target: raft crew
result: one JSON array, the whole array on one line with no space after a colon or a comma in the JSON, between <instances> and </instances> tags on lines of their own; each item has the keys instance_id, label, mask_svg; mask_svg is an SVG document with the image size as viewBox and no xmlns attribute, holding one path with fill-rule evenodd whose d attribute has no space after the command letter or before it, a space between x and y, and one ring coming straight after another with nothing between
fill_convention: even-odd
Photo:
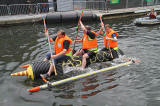
<instances>
[{"instance_id":1,"label":"raft crew","mask_svg":"<svg viewBox=\"0 0 160 106\"><path fill-rule=\"evenodd\" d=\"M154 8L152 8L150 13L148 14L147 14L150 18L151 19L156 19L157 13L158 12L154 11Z\"/></svg>"},{"instance_id":2,"label":"raft crew","mask_svg":"<svg viewBox=\"0 0 160 106\"><path fill-rule=\"evenodd\" d=\"M46 55L46 59L45 57L44 61L47 61L51 59L51 58L54 59L54 63L57 64L57 62L65 60L69 58L70 55L71 57L71 50L70 46L72 41L65 33L63 30L61 30L57 32L57 36L56 36L52 38L50 38L51 43L52 42L55 41L54 46L54 50L55 52L52 56L51 53L47 53ZM53 64L51 64L49 70L46 74L43 74L44 77L47 78L51 76L52 72L55 72ZM57 75L56 73L55 75Z\"/></svg>"},{"instance_id":3,"label":"raft crew","mask_svg":"<svg viewBox=\"0 0 160 106\"><path fill-rule=\"evenodd\" d=\"M87 59L90 57L95 56L98 50L97 45L97 38L96 38L98 34L97 34L93 31L92 31L90 26L84 26L82 22L83 21L80 21L80 25L82 30L83 30L84 34L81 40L77 40L73 42L77 42L82 43L82 49L78 50L73 56L83 55L82 56L82 66L83 70L85 68L87 63Z\"/></svg>"},{"instance_id":4,"label":"raft crew","mask_svg":"<svg viewBox=\"0 0 160 106\"><path fill-rule=\"evenodd\" d=\"M109 24L106 24L104 29L104 25L105 24L101 23L101 27L99 33L102 35L104 35L104 45L105 47L100 51L106 51L110 52L109 49L111 49L111 53L110 53L113 57L111 58L115 59L113 58L118 58L119 57L118 54L119 50L118 49L118 45L117 40L118 42L117 36L118 38L118 33L114 31L114 30L110 28Z\"/></svg>"}]
</instances>

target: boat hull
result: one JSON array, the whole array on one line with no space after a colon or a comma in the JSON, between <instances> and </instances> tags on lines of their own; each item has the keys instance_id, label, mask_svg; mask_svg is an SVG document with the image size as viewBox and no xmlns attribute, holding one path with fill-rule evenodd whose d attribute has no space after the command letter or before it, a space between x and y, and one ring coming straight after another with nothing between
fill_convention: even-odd
<instances>
[{"instance_id":1,"label":"boat hull","mask_svg":"<svg viewBox=\"0 0 160 106\"><path fill-rule=\"evenodd\" d=\"M153 25L160 24L160 15L159 15L155 18L157 19L150 19L149 17L139 18L134 21L134 24L139 25Z\"/></svg>"}]
</instances>

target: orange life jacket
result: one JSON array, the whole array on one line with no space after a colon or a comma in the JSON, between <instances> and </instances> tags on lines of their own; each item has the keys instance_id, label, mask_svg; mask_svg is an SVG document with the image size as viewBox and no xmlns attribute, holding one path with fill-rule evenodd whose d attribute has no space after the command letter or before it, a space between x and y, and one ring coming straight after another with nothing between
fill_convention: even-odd
<instances>
[{"instance_id":1,"label":"orange life jacket","mask_svg":"<svg viewBox=\"0 0 160 106\"><path fill-rule=\"evenodd\" d=\"M117 41L109 40L106 39L106 37L113 38L112 35L113 34L115 34L117 38L118 34L118 33L111 29L110 28L110 33L108 34L106 33L104 37L104 44L106 48L110 48L108 47L108 42L111 49L112 48L114 48L118 46L118 45Z\"/></svg>"},{"instance_id":2,"label":"orange life jacket","mask_svg":"<svg viewBox=\"0 0 160 106\"><path fill-rule=\"evenodd\" d=\"M55 41L54 49L56 54L57 54L63 51L64 47L63 49L63 43L66 39L67 40L70 42L70 46L72 41L66 34L64 37L60 38L57 37ZM69 49L66 51L65 55L69 53L70 53L71 49L69 45Z\"/></svg>"},{"instance_id":3,"label":"orange life jacket","mask_svg":"<svg viewBox=\"0 0 160 106\"><path fill-rule=\"evenodd\" d=\"M99 34L94 33L96 32L90 31L95 34L95 37L96 38L92 39L86 34L83 35L82 44L82 49L88 49L97 48L97 40L96 36Z\"/></svg>"}]
</instances>

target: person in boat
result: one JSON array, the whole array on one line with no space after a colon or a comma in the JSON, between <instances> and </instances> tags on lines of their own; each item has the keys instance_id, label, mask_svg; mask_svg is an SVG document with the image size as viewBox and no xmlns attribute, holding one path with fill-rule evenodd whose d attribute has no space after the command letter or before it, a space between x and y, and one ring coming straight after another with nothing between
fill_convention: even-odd
<instances>
[{"instance_id":1,"label":"person in boat","mask_svg":"<svg viewBox=\"0 0 160 106\"><path fill-rule=\"evenodd\" d=\"M105 47L100 50L102 51L106 51L110 53L111 55L111 57L112 59L120 57L118 56L118 52L119 53L123 55L123 52L118 49L118 45L117 40L118 42L117 36L118 38L118 33L116 32L112 29L111 29L109 24L106 24L104 29L104 25L105 24L101 23L101 27L99 33L99 34L104 35L104 45Z\"/></svg>"},{"instance_id":2,"label":"person in boat","mask_svg":"<svg viewBox=\"0 0 160 106\"><path fill-rule=\"evenodd\" d=\"M83 30L84 34L81 40L77 40L73 42L83 43L82 44L82 49L76 51L76 52L73 56L83 55L82 56L82 66L83 70L85 68L87 63L87 59L93 56L95 56L98 50L97 42L97 38L95 38L99 35L98 34L91 30L91 27L87 25L88 26L84 26L82 22L83 21L80 21L80 25L82 30Z\"/></svg>"},{"instance_id":3,"label":"person in boat","mask_svg":"<svg viewBox=\"0 0 160 106\"><path fill-rule=\"evenodd\" d=\"M155 9L153 8L152 8L150 13L148 14L147 14L150 18L151 19L155 19L157 15L157 12L153 10Z\"/></svg>"},{"instance_id":4,"label":"person in boat","mask_svg":"<svg viewBox=\"0 0 160 106\"><path fill-rule=\"evenodd\" d=\"M50 38L50 41L53 42L53 41L55 42L54 45L54 49L55 53L51 55L51 53L47 53L46 55L46 59L45 57L44 61L49 61L50 59L54 59L54 63L57 64L59 62L61 62L67 59L71 56L71 50L70 46L72 42L72 40L65 34L64 30L61 30L57 32L57 36L56 36L52 38ZM42 75L43 77L48 78L51 76L52 72L55 72L55 77L57 74L57 73L53 65L54 64L51 64L48 72L47 73Z\"/></svg>"}]
</instances>

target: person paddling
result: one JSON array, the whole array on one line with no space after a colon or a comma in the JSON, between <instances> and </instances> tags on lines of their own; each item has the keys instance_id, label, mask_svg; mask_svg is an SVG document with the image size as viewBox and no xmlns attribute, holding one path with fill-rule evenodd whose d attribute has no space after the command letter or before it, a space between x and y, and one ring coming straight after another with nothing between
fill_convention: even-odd
<instances>
[{"instance_id":1,"label":"person paddling","mask_svg":"<svg viewBox=\"0 0 160 106\"><path fill-rule=\"evenodd\" d=\"M104 45L105 47L100 51L105 51L110 52L112 59L120 57L118 55L118 45L117 40L118 42L117 36L118 38L118 33L116 32L112 29L111 29L109 24L106 24L104 29L104 25L101 21L101 27L99 33L99 34L104 35Z\"/></svg>"},{"instance_id":2,"label":"person paddling","mask_svg":"<svg viewBox=\"0 0 160 106\"><path fill-rule=\"evenodd\" d=\"M65 34L64 30L61 30L57 32L57 36L52 38L50 38L51 43L52 42L55 41L54 46L54 50L55 52L52 56L51 53L47 53L46 55L46 59L45 57L44 61L47 61L51 59L51 58L54 59L54 63L57 64L59 62L61 62L65 60L71 56L71 50L70 46L72 42L72 40ZM47 73L42 75L43 77L48 78L51 76L52 72L56 71L54 70L54 66L51 64L48 72Z\"/></svg>"},{"instance_id":3,"label":"person paddling","mask_svg":"<svg viewBox=\"0 0 160 106\"><path fill-rule=\"evenodd\" d=\"M151 19L155 19L157 15L157 12L153 10L155 9L153 8L152 8L150 13L148 14L147 14L150 18Z\"/></svg>"},{"instance_id":4,"label":"person paddling","mask_svg":"<svg viewBox=\"0 0 160 106\"><path fill-rule=\"evenodd\" d=\"M86 63L87 58L89 58L96 55L97 51L98 51L97 44L97 38L95 38L99 35L97 34L93 31L92 31L90 26L84 26L82 22L83 21L80 21L80 25L82 30L83 30L84 34L82 38L82 40L76 40L75 42L83 43L82 44L82 49L78 50L73 56L83 55L82 56L82 67L83 69L86 67L87 61Z\"/></svg>"}]
</instances>

